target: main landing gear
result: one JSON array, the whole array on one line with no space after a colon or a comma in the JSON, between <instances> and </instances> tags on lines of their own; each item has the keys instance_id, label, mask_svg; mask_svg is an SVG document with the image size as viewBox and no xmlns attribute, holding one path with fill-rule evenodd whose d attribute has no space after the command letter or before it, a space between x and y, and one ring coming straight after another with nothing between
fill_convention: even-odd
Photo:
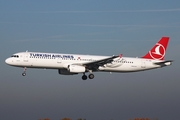
<instances>
[{"instance_id":1,"label":"main landing gear","mask_svg":"<svg viewBox=\"0 0 180 120\"><path fill-rule=\"evenodd\" d=\"M93 79L94 78L94 74L90 73L88 76L89 79ZM83 80L87 80L87 74L86 76L84 72L82 78Z\"/></svg>"},{"instance_id":2,"label":"main landing gear","mask_svg":"<svg viewBox=\"0 0 180 120\"><path fill-rule=\"evenodd\" d=\"M24 73L23 71L22 76L26 76L26 67L24 67Z\"/></svg>"}]
</instances>

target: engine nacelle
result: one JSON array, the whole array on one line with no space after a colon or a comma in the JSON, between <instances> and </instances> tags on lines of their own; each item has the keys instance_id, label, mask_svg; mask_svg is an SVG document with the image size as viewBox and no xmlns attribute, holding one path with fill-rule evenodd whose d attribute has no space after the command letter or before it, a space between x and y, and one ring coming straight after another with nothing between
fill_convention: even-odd
<instances>
[{"instance_id":1,"label":"engine nacelle","mask_svg":"<svg viewBox=\"0 0 180 120\"><path fill-rule=\"evenodd\" d=\"M77 73L72 73L68 71L70 70L64 69L58 69L58 73L64 75L70 75L79 74Z\"/></svg>"},{"instance_id":2,"label":"engine nacelle","mask_svg":"<svg viewBox=\"0 0 180 120\"><path fill-rule=\"evenodd\" d=\"M86 68L84 66L76 65L68 65L68 69L70 73L82 73L86 71Z\"/></svg>"}]
</instances>

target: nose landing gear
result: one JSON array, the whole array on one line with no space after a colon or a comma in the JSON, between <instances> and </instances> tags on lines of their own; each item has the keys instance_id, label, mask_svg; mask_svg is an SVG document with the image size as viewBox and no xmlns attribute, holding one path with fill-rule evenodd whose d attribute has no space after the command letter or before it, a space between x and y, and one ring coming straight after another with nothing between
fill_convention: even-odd
<instances>
[{"instance_id":1,"label":"nose landing gear","mask_svg":"<svg viewBox=\"0 0 180 120\"><path fill-rule=\"evenodd\" d=\"M26 67L24 67L24 73L23 71L22 76L26 76Z\"/></svg>"}]
</instances>

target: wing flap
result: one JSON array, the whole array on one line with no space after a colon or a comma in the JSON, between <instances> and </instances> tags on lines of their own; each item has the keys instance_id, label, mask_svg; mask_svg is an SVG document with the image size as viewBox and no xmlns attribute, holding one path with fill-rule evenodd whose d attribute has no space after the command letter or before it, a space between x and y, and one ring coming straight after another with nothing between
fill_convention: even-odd
<instances>
[{"instance_id":1,"label":"wing flap","mask_svg":"<svg viewBox=\"0 0 180 120\"><path fill-rule=\"evenodd\" d=\"M108 63L110 63L114 60L113 59L120 57L118 56L113 56L103 59L91 62L85 63L82 65L87 66L85 67L91 70L96 71L100 65L101 66L102 66Z\"/></svg>"}]
</instances>

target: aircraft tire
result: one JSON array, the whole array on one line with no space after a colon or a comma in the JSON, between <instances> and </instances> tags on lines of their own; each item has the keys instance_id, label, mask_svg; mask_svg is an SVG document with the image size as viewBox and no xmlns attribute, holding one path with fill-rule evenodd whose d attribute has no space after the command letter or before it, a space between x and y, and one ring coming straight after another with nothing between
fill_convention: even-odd
<instances>
[{"instance_id":1,"label":"aircraft tire","mask_svg":"<svg viewBox=\"0 0 180 120\"><path fill-rule=\"evenodd\" d=\"M87 76L85 75L83 75L82 78L83 80L87 80Z\"/></svg>"},{"instance_id":2,"label":"aircraft tire","mask_svg":"<svg viewBox=\"0 0 180 120\"><path fill-rule=\"evenodd\" d=\"M22 72L22 76L26 76L26 75L25 71L23 74Z\"/></svg>"},{"instance_id":3,"label":"aircraft tire","mask_svg":"<svg viewBox=\"0 0 180 120\"><path fill-rule=\"evenodd\" d=\"M93 79L94 78L94 74L89 74L89 77L88 75L89 79Z\"/></svg>"}]
</instances>

